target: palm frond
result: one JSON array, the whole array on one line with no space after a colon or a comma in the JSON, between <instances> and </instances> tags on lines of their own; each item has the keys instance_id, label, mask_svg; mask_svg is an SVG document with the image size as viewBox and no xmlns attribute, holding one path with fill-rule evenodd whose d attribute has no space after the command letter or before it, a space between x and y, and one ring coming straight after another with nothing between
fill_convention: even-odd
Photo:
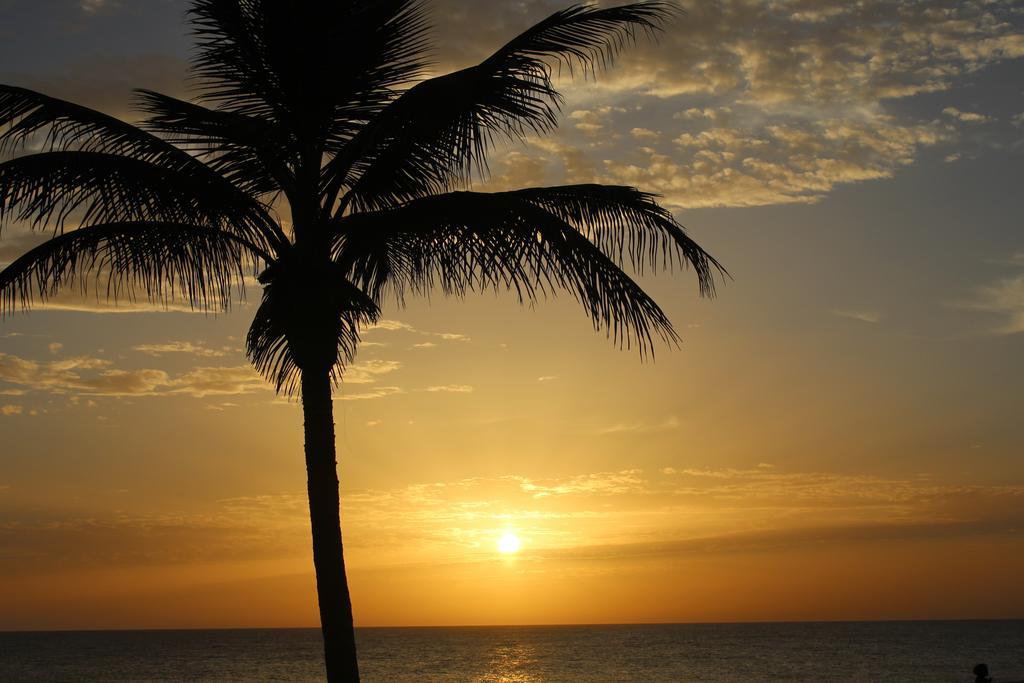
<instances>
[{"instance_id":1,"label":"palm frond","mask_svg":"<svg viewBox=\"0 0 1024 683\"><path fill-rule=\"evenodd\" d=\"M199 48L194 70L203 99L230 111L244 111L291 129L303 146L348 139L357 127L393 97L393 88L420 75L425 65L425 15L420 0L376 0L372 2L294 2L283 0L196 0L189 13Z\"/></svg>"},{"instance_id":2,"label":"palm frond","mask_svg":"<svg viewBox=\"0 0 1024 683\"><path fill-rule=\"evenodd\" d=\"M643 214L648 224L634 227L650 241L654 231L667 229L644 195L634 196L631 207L612 209L585 200L587 192L578 192L575 204L555 201L556 191L545 197L540 191L498 193L455 192L418 199L396 209L347 215L340 221L334 251L337 262L357 285L377 299L392 291L401 301L407 289L421 294L436 286L447 294L461 295L473 290L507 288L516 291L521 301L535 301L563 290L570 293L582 304L597 329L605 329L620 346L637 346L643 356L652 351L655 337L674 344L678 337L662 310L598 244L617 252L618 239L612 235L630 212ZM679 257L697 270L702 292L709 293L714 262L687 238L677 245L678 232L670 230L658 248L665 255L671 250L681 250ZM631 247L623 247L622 257L649 258L647 242L636 237ZM584 234L588 229L599 243L595 244Z\"/></svg>"},{"instance_id":3,"label":"palm frond","mask_svg":"<svg viewBox=\"0 0 1024 683\"><path fill-rule=\"evenodd\" d=\"M26 221L35 228L52 227L59 232L69 218L75 218L84 226L106 223L144 221L187 223L223 229L250 243L254 249L264 250L265 213L255 209L252 203L219 183L209 183L205 177L171 171L142 160L101 152L66 151L41 153L18 157L0 164L0 225L12 219Z\"/></svg>"},{"instance_id":4,"label":"palm frond","mask_svg":"<svg viewBox=\"0 0 1024 683\"><path fill-rule=\"evenodd\" d=\"M716 275L727 276L725 268L690 237L669 211L657 204L656 196L631 187L592 184L521 189L500 194L540 207L572 225L621 267L625 263L641 274L648 268L655 272L660 269L671 271L674 267L694 268L701 296L714 296Z\"/></svg>"},{"instance_id":5,"label":"palm frond","mask_svg":"<svg viewBox=\"0 0 1024 683\"><path fill-rule=\"evenodd\" d=\"M193 72L204 100L212 102L227 110L245 113L256 118L273 119L284 110L284 104L280 86L275 75L270 67L260 10L264 3L257 0L195 0L188 11L197 47L197 54L193 63Z\"/></svg>"},{"instance_id":6,"label":"palm frond","mask_svg":"<svg viewBox=\"0 0 1024 683\"><path fill-rule=\"evenodd\" d=\"M326 149L335 153L352 139L359 130L397 96L397 89L423 76L429 64L427 57L430 48L425 3L420 0L379 0L375 3L354 3L352 19L343 20L337 28L345 32L330 47L330 77L325 79L337 98L332 115Z\"/></svg>"},{"instance_id":7,"label":"palm frond","mask_svg":"<svg viewBox=\"0 0 1024 683\"><path fill-rule=\"evenodd\" d=\"M0 84L0 153L8 154L19 151L29 142L38 140L44 150L77 150L101 152L124 155L158 164L170 169L197 171L197 161L181 150L131 124L89 108L42 94L28 89Z\"/></svg>"},{"instance_id":8,"label":"palm frond","mask_svg":"<svg viewBox=\"0 0 1024 683\"><path fill-rule=\"evenodd\" d=\"M258 195L283 190L288 193L294 188L294 175L292 169L298 161L293 156L294 140L287 136L287 131L268 122L239 112L214 110L152 91L141 89L137 91L140 108L149 115L142 124L145 128L161 135L172 144L181 146L199 157L212 169L248 192Z\"/></svg>"},{"instance_id":9,"label":"palm frond","mask_svg":"<svg viewBox=\"0 0 1024 683\"><path fill-rule=\"evenodd\" d=\"M344 277L340 269L332 264L320 275L289 263L287 258L276 263L259 278L265 284L262 299L246 338L247 355L258 371L269 381L274 382L277 392L292 396L298 391L301 370L315 366L330 371L333 382L340 383L345 368L354 358L359 340L359 326L378 320L380 311L374 301Z\"/></svg>"},{"instance_id":10,"label":"palm frond","mask_svg":"<svg viewBox=\"0 0 1024 683\"><path fill-rule=\"evenodd\" d=\"M181 298L200 310L226 309L235 294L241 295L244 269L259 259L246 245L225 232L207 227L161 222L129 222L89 226L58 235L27 252L0 272L0 315L8 315L18 308L29 309L36 294L45 302L63 288L75 285L87 292L92 284L98 297L101 290L110 301L135 300L141 296L152 302L165 305Z\"/></svg>"},{"instance_id":11,"label":"palm frond","mask_svg":"<svg viewBox=\"0 0 1024 683\"><path fill-rule=\"evenodd\" d=\"M641 2L610 8L580 5L560 11L518 36L479 65L419 83L393 102L325 166L322 182L326 207L330 211L341 189L348 188L337 211L377 209L431 193L445 192L466 183L475 169L486 172L485 154L497 137L519 140L531 133L544 134L556 126L561 99L552 81L552 66L559 65L589 73L608 65L621 48L635 40L640 33L652 34L677 10L668 2Z\"/></svg>"},{"instance_id":12,"label":"palm frond","mask_svg":"<svg viewBox=\"0 0 1024 683\"><path fill-rule=\"evenodd\" d=\"M279 243L286 240L265 207L196 158L165 140L131 124L94 110L27 89L0 84L0 154L9 154L20 151L30 142L38 141L44 151L81 151L123 156L159 167L170 173L185 175L205 181L216 196L235 206L248 205L246 212L253 217L253 228L258 224L259 236L253 235L253 240L266 244Z\"/></svg>"}]
</instances>

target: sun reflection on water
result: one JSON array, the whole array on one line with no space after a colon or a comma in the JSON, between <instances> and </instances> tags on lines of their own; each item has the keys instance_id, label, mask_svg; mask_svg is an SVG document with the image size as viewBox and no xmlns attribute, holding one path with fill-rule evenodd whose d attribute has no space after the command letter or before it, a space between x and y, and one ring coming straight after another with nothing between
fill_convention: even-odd
<instances>
[{"instance_id":1,"label":"sun reflection on water","mask_svg":"<svg viewBox=\"0 0 1024 683\"><path fill-rule=\"evenodd\" d=\"M479 683L534 683L544 680L533 672L537 663L537 652L532 646L521 643L510 643L495 646L490 653L489 671L481 677L474 679Z\"/></svg>"}]
</instances>

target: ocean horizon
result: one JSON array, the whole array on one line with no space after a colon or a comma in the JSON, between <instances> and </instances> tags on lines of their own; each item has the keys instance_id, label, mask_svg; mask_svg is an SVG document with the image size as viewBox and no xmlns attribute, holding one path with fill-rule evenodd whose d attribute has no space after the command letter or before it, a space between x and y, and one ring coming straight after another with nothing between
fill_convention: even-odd
<instances>
[{"instance_id":1,"label":"ocean horizon","mask_svg":"<svg viewBox=\"0 0 1024 683\"><path fill-rule=\"evenodd\" d=\"M997 682L1024 680L1024 619L990 620L761 622L725 623L361 627L356 630L364 681L457 681L525 683L551 681L972 681L971 669L978 662L986 662ZM282 681L311 682L324 680L320 634L317 628L249 628L57 631L0 631L0 681L91 681L117 683L200 681Z\"/></svg>"}]
</instances>

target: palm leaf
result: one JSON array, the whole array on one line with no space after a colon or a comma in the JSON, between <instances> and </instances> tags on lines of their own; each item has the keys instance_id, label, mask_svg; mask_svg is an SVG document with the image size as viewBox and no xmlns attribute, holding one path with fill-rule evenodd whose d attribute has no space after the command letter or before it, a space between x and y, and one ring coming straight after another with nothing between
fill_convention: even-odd
<instances>
[{"instance_id":1,"label":"palm leaf","mask_svg":"<svg viewBox=\"0 0 1024 683\"><path fill-rule=\"evenodd\" d=\"M238 112L214 110L152 91L141 89L137 91L141 109L149 115L142 126L161 135L169 142L187 149L198 156L212 169L246 191L257 195L283 190L287 193L294 191L294 174L292 169L298 162L293 156L294 140L287 136L287 132L263 120Z\"/></svg>"},{"instance_id":2,"label":"palm leaf","mask_svg":"<svg viewBox=\"0 0 1024 683\"><path fill-rule=\"evenodd\" d=\"M248 205L247 213L252 215L261 235L255 241L267 244L279 244L286 239L274 220L263 206L196 158L166 141L133 125L97 111L27 89L0 84L0 154L20 151L30 141L42 138L42 149L52 151L84 151L117 155L149 163L166 170L206 181L216 196L235 206Z\"/></svg>"},{"instance_id":3,"label":"palm leaf","mask_svg":"<svg viewBox=\"0 0 1024 683\"><path fill-rule=\"evenodd\" d=\"M0 225L12 219L26 221L36 228L52 227L59 232L69 218L77 218L82 226L116 222L149 221L187 223L221 228L250 243L253 249L265 251L266 213L221 183L209 183L205 177L170 170L139 159L101 152L62 151L25 155L0 164Z\"/></svg>"},{"instance_id":4,"label":"palm leaf","mask_svg":"<svg viewBox=\"0 0 1024 683\"><path fill-rule=\"evenodd\" d=\"M407 288L421 294L436 286L448 294L462 295L470 290L512 288L522 301L534 301L565 290L583 305L596 328L604 328L621 346L637 346L643 356L651 351L654 337L673 342L678 338L662 309L599 247L620 244L614 232L630 228L646 238L624 238L622 250L610 249L621 260L633 257L654 266L672 257L696 268L702 293L712 292L712 274L718 266L655 206L648 195L625 188L611 188L607 195L587 186L580 188L549 188L500 193L455 192L419 199L395 209L349 215L340 221L334 248L335 259L356 284L378 299L391 290L401 301ZM617 191L621 197L617 205L607 196ZM639 214L646 222L635 223L630 214ZM573 202L558 201L558 197L573 196ZM648 244L660 244L652 255ZM598 195L604 202L587 201ZM599 243L587 238L588 231Z\"/></svg>"},{"instance_id":5,"label":"palm leaf","mask_svg":"<svg viewBox=\"0 0 1024 683\"><path fill-rule=\"evenodd\" d=\"M372 2L294 2L282 0L196 0L189 12L199 48L194 66L203 99L224 108L272 121L292 132L300 141L298 148L349 139L360 124L393 98L393 88L420 75L424 67L426 17L420 0L376 0Z\"/></svg>"},{"instance_id":6,"label":"palm leaf","mask_svg":"<svg viewBox=\"0 0 1024 683\"><path fill-rule=\"evenodd\" d=\"M377 321L380 311L375 302L347 279L336 265L328 263L325 272L317 274L286 259L277 262L259 277L264 286L261 304L255 315L246 340L247 355L259 372L275 385L278 392L293 396L298 389L301 370L298 358L304 358L305 365L315 358L330 372L334 382L340 382L345 366L354 358L359 340L359 325Z\"/></svg>"},{"instance_id":7,"label":"palm leaf","mask_svg":"<svg viewBox=\"0 0 1024 683\"><path fill-rule=\"evenodd\" d=\"M246 264L255 263L260 257L249 250L247 245L225 232L207 227L161 222L131 222L95 225L61 234L30 250L0 272L0 314L6 315L18 308L30 308L35 294L45 301L64 287L77 284L84 292L94 285L97 295L103 290L108 301L135 300L141 295L151 302L165 305L182 298L195 308L206 310L227 308L234 294L243 292L241 284Z\"/></svg>"},{"instance_id":8,"label":"palm leaf","mask_svg":"<svg viewBox=\"0 0 1024 683\"><path fill-rule=\"evenodd\" d=\"M657 204L655 195L627 186L586 184L522 189L501 194L540 207L572 225L619 265L627 265L642 274L648 268L655 272L660 269L669 271L678 266L695 269L701 296L714 296L716 275L728 275L722 265L696 243L676 221L670 212Z\"/></svg>"},{"instance_id":9,"label":"palm leaf","mask_svg":"<svg viewBox=\"0 0 1024 683\"><path fill-rule=\"evenodd\" d=\"M561 99L552 82L552 64L590 73L608 64L622 47L635 40L638 32L653 33L677 10L667 2L641 2L617 7L576 6L558 12L517 37L479 65L419 83L392 103L324 167L323 181L325 206L330 209L342 188L349 187L338 210L339 214L350 206L355 210L376 209L431 193L447 191L466 183L475 168L485 173L485 152L498 136L518 141L530 133L545 133L555 127Z\"/></svg>"}]
</instances>

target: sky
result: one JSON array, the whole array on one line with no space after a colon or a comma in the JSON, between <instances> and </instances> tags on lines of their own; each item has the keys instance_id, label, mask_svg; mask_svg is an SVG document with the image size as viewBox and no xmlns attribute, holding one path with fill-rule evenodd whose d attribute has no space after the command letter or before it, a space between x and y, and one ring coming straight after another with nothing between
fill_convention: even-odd
<instances>
[{"instance_id":1,"label":"sky","mask_svg":"<svg viewBox=\"0 0 1024 683\"><path fill-rule=\"evenodd\" d=\"M646 361L596 332L570 296L523 308L508 294L388 302L336 394L343 527L358 626L1024 617L1024 527L1024 193L1024 3L1007 0L912 1L692 0L656 43L640 42L597 78L558 80L567 100L555 134L495 150L483 189L585 182L628 184L653 192L732 274L713 300L700 299L689 271L641 278L684 339ZM93 293L69 292L47 306L0 321L0 629L311 626L317 623L305 490L300 407L274 393L248 365L241 346L259 291L252 289L223 316L157 309L142 301L109 305ZM130 88L147 87L187 98L188 32L180 0L0 0L0 79L133 119ZM436 74L473 63L565 3L536 0L487 3L434 0ZM0 263L8 262L42 238L14 224L0 238ZM521 541L517 553L498 553L500 539L511 532Z\"/></svg>"}]
</instances>

